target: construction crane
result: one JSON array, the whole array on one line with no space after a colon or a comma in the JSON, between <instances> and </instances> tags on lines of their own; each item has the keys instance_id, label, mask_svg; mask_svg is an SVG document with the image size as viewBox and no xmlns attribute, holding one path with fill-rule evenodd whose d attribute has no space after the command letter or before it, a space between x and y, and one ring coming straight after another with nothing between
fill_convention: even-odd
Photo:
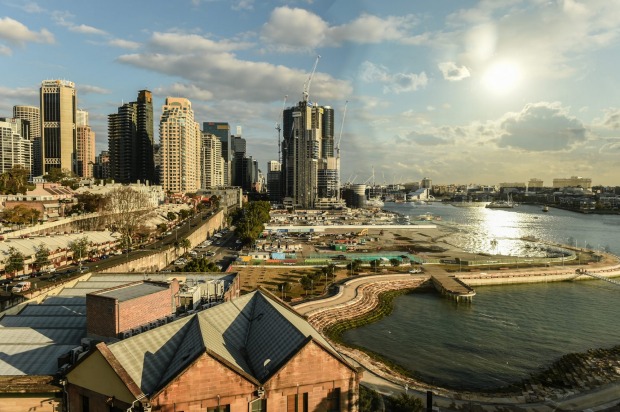
<instances>
[{"instance_id":1,"label":"construction crane","mask_svg":"<svg viewBox=\"0 0 620 412\"><path fill-rule=\"evenodd\" d=\"M281 151L281 124L278 122L276 122L275 130L276 129L278 133L278 161L281 165L282 164ZM280 116L282 116L286 103L286 102L288 95L285 95L283 100L283 104L282 109L280 112Z\"/></svg>"},{"instance_id":2,"label":"construction crane","mask_svg":"<svg viewBox=\"0 0 620 412\"><path fill-rule=\"evenodd\" d=\"M346 115L348 100L345 103L341 125L338 141L336 147L336 166L338 175L337 178L337 197L340 198L340 188L341 190L340 173L341 168L340 161L340 143L342 138L344 123Z\"/></svg>"},{"instance_id":3,"label":"construction crane","mask_svg":"<svg viewBox=\"0 0 620 412\"><path fill-rule=\"evenodd\" d=\"M309 93L311 82L316 70L319 60L322 57L319 55L317 55L313 69L307 80L304 84L303 97L303 102L308 103L309 103Z\"/></svg>"}]
</instances>

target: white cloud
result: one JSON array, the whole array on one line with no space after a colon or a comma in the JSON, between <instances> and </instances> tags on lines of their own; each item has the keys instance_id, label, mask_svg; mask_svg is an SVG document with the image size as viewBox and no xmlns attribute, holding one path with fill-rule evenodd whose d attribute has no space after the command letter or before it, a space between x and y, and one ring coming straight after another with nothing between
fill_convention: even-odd
<instances>
[{"instance_id":1,"label":"white cloud","mask_svg":"<svg viewBox=\"0 0 620 412\"><path fill-rule=\"evenodd\" d=\"M459 66L453 62L442 62L437 65L445 80L452 81L459 81L464 79L470 77L470 73L467 67L463 66Z\"/></svg>"},{"instance_id":2,"label":"white cloud","mask_svg":"<svg viewBox=\"0 0 620 412\"><path fill-rule=\"evenodd\" d=\"M149 43L149 52L123 55L116 59L122 63L184 79L184 83L194 84L198 89L212 93L217 99L240 100L255 102L270 102L280 99L285 93L291 96L298 90L300 98L303 86L307 78L307 72L269 63L244 60L238 59L232 51L249 47L248 43L236 43L228 41L217 42L195 34L163 33L155 33ZM351 94L351 86L349 82L338 80L324 73L316 72L312 84L311 97L312 101L334 101Z\"/></svg>"},{"instance_id":3,"label":"white cloud","mask_svg":"<svg viewBox=\"0 0 620 412\"><path fill-rule=\"evenodd\" d=\"M181 96L187 98L192 101L197 100L208 101L213 99L213 93L207 90L200 89L200 88L193 84L174 83L173 85L162 87L158 87L153 90L154 93L158 95L167 97L172 96Z\"/></svg>"},{"instance_id":4,"label":"white cloud","mask_svg":"<svg viewBox=\"0 0 620 412\"><path fill-rule=\"evenodd\" d=\"M44 28L37 32L31 30L20 22L9 17L0 18L0 39L8 41L9 43L22 46L28 42L43 43L54 43L54 38L53 34Z\"/></svg>"},{"instance_id":5,"label":"white cloud","mask_svg":"<svg viewBox=\"0 0 620 412\"><path fill-rule=\"evenodd\" d=\"M92 85L88 85L82 84L83 85L79 85L79 92L82 94L110 94L111 92L110 90L97 86Z\"/></svg>"},{"instance_id":6,"label":"white cloud","mask_svg":"<svg viewBox=\"0 0 620 412\"><path fill-rule=\"evenodd\" d=\"M268 22L264 24L261 33L261 39L273 49L280 51L301 51L322 46L338 46L346 42L362 44L375 44L388 41L404 44L421 44L427 41L426 34L414 35L411 32L417 22L417 18L413 15L380 17L368 14L363 14L352 21L338 26L331 26L319 16L305 9L283 6L273 10Z\"/></svg>"},{"instance_id":7,"label":"white cloud","mask_svg":"<svg viewBox=\"0 0 620 412\"><path fill-rule=\"evenodd\" d=\"M568 109L563 107L558 103L541 102L526 105L520 113L509 113L502 119L500 126L503 132L497 143L501 147L508 147L530 151L564 151L574 148L577 144L585 142L588 137L588 131L582 122L568 114Z\"/></svg>"},{"instance_id":8,"label":"white cloud","mask_svg":"<svg viewBox=\"0 0 620 412\"><path fill-rule=\"evenodd\" d=\"M393 74L384 66L380 65L376 65L366 60L361 66L360 78L364 81L370 83L377 82L383 84L383 92L386 93L392 92L397 94L405 92L415 91L426 86L428 82L427 76L423 71L419 74L411 73L397 73Z\"/></svg>"},{"instance_id":9,"label":"white cloud","mask_svg":"<svg viewBox=\"0 0 620 412\"><path fill-rule=\"evenodd\" d=\"M138 42L133 41L116 38L108 41L109 45L125 49L133 50L137 49L142 45Z\"/></svg>"},{"instance_id":10,"label":"white cloud","mask_svg":"<svg viewBox=\"0 0 620 412\"><path fill-rule=\"evenodd\" d=\"M253 10L254 8L254 0L237 0L232 4L231 8L234 10Z\"/></svg>"},{"instance_id":11,"label":"white cloud","mask_svg":"<svg viewBox=\"0 0 620 412\"><path fill-rule=\"evenodd\" d=\"M71 31L84 34L101 35L105 35L107 34L104 30L98 29L94 27L83 24L78 25L70 26L69 29Z\"/></svg>"}]
</instances>

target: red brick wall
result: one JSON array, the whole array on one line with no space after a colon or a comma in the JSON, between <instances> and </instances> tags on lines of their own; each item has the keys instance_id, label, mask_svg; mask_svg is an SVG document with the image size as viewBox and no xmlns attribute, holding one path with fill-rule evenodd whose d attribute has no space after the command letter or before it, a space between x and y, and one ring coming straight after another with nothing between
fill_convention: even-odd
<instances>
[{"instance_id":1,"label":"red brick wall","mask_svg":"<svg viewBox=\"0 0 620 412\"><path fill-rule=\"evenodd\" d=\"M69 411L74 412L83 412L83 397L87 397L88 399L89 412L110 412L110 407L114 406L122 410L126 410L130 405L113 398L107 395L97 393L73 384L69 384L67 387ZM25 411L29 409L24 409L21 411Z\"/></svg>"},{"instance_id":2,"label":"red brick wall","mask_svg":"<svg viewBox=\"0 0 620 412\"><path fill-rule=\"evenodd\" d=\"M329 392L335 388L340 388L340 411L358 412L357 402L360 376L320 346L312 341L307 345L294 357L275 375L265 384L265 387L268 411L286 411L287 395L299 394L299 410L301 410L302 394L308 392L308 401L309 411L321 412L326 410L326 403Z\"/></svg>"},{"instance_id":3,"label":"red brick wall","mask_svg":"<svg viewBox=\"0 0 620 412\"><path fill-rule=\"evenodd\" d=\"M298 394L300 411L304 392L308 393L308 401L309 411L317 412L326 411L327 396L333 388L340 388L340 401L341 411L357 412L357 398L360 376L342 363L314 342L310 342L274 376L264 386L268 412L287 412L287 395ZM208 407L217 406L217 395L220 395L220 405L231 404L231 412L247 412L249 401L256 399L255 392L258 388L254 384L235 373L216 360L207 355L203 356L173 382L152 402L153 406L157 405L160 409L152 410L184 412L203 411Z\"/></svg>"},{"instance_id":4,"label":"red brick wall","mask_svg":"<svg viewBox=\"0 0 620 412\"><path fill-rule=\"evenodd\" d=\"M86 298L87 332L89 336L94 335L104 337L117 337L118 331L116 327L117 309L116 300L111 298L92 294L88 294Z\"/></svg>"},{"instance_id":5,"label":"red brick wall","mask_svg":"<svg viewBox=\"0 0 620 412\"><path fill-rule=\"evenodd\" d=\"M207 407L214 407L218 405L218 394L220 405L231 404L231 412L247 412L250 396L256 389L255 385L207 354L204 354L181 375L167 386L156 398L152 400L153 410L164 412L172 411L181 412L205 411Z\"/></svg>"},{"instance_id":6,"label":"red brick wall","mask_svg":"<svg viewBox=\"0 0 620 412\"><path fill-rule=\"evenodd\" d=\"M172 313L173 297L172 293L170 289L163 289L162 291L119 303L119 316L117 332L125 331L164 317Z\"/></svg>"}]
</instances>

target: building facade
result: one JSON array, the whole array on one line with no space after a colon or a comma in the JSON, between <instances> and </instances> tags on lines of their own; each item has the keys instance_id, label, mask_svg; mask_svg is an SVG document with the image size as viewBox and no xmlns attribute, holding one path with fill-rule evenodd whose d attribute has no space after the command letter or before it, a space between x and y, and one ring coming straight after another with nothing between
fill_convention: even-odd
<instances>
[{"instance_id":1,"label":"building facade","mask_svg":"<svg viewBox=\"0 0 620 412\"><path fill-rule=\"evenodd\" d=\"M88 117L88 112L84 110L78 109L77 111L76 124L77 128L76 137L76 174L81 177L89 178L93 178L93 168L95 160L95 132L90 128Z\"/></svg>"},{"instance_id":2,"label":"building facade","mask_svg":"<svg viewBox=\"0 0 620 412\"><path fill-rule=\"evenodd\" d=\"M272 160L267 163L267 190L270 202L275 203L281 202L282 198L280 188L281 190L281 163L274 160Z\"/></svg>"},{"instance_id":3,"label":"building facade","mask_svg":"<svg viewBox=\"0 0 620 412\"><path fill-rule=\"evenodd\" d=\"M334 139L333 132L334 118L333 109L328 106L319 106L303 100L296 106L283 111L282 173L282 195L287 198L284 203L304 208L313 209L323 196L338 196L338 190L334 190L338 185L338 159L334 157Z\"/></svg>"},{"instance_id":4,"label":"building facade","mask_svg":"<svg viewBox=\"0 0 620 412\"><path fill-rule=\"evenodd\" d=\"M41 159L42 166L41 168L42 174L46 174L54 168L76 172L76 156L75 145L77 134L76 122L77 100L77 95L74 83L66 80L44 80L41 85L40 91Z\"/></svg>"},{"instance_id":5,"label":"building facade","mask_svg":"<svg viewBox=\"0 0 620 412\"><path fill-rule=\"evenodd\" d=\"M28 122L28 134L22 136L32 142L32 149L31 176L38 176L42 175L41 166L41 116L39 107L34 106L16 105L13 108L13 118Z\"/></svg>"},{"instance_id":6,"label":"building facade","mask_svg":"<svg viewBox=\"0 0 620 412\"><path fill-rule=\"evenodd\" d=\"M224 160L222 156L221 141L213 134L203 132L202 136L200 156L201 166L201 188L205 189L224 186Z\"/></svg>"},{"instance_id":7,"label":"building facade","mask_svg":"<svg viewBox=\"0 0 620 412\"><path fill-rule=\"evenodd\" d=\"M553 187L556 188L579 187L586 189L591 189L592 185L592 181L591 178L587 178L576 176L572 176L569 178L553 178Z\"/></svg>"},{"instance_id":8,"label":"building facade","mask_svg":"<svg viewBox=\"0 0 620 412\"><path fill-rule=\"evenodd\" d=\"M136 101L124 104L118 108L117 113L108 115L108 145L110 156L110 162L111 178L121 183L155 183L153 110L152 93L147 90L140 90Z\"/></svg>"},{"instance_id":9,"label":"building facade","mask_svg":"<svg viewBox=\"0 0 620 412\"><path fill-rule=\"evenodd\" d=\"M358 411L359 385L362 374L345 360L303 317L268 293L259 290L118 342L109 344L101 343L84 357L67 374L67 394L69 410L76 412L107 410L208 411L249 412L265 412Z\"/></svg>"},{"instance_id":10,"label":"building facade","mask_svg":"<svg viewBox=\"0 0 620 412\"><path fill-rule=\"evenodd\" d=\"M194 113L189 100L184 98L167 97L165 102L160 120L160 141L161 175L160 182L166 192L181 193L196 192L200 185L200 146L201 132L198 124L194 119Z\"/></svg>"},{"instance_id":11,"label":"building facade","mask_svg":"<svg viewBox=\"0 0 620 412\"><path fill-rule=\"evenodd\" d=\"M232 183L232 172L231 167L232 157L232 153L230 141L230 125L226 122L203 122L203 132L215 135L221 141L221 149L223 161L224 175L224 185L229 187Z\"/></svg>"},{"instance_id":12,"label":"building facade","mask_svg":"<svg viewBox=\"0 0 620 412\"><path fill-rule=\"evenodd\" d=\"M26 138L22 137L23 127L21 119L0 119L0 173L6 172L17 166L21 166L30 172L32 164L32 142Z\"/></svg>"}]
</instances>

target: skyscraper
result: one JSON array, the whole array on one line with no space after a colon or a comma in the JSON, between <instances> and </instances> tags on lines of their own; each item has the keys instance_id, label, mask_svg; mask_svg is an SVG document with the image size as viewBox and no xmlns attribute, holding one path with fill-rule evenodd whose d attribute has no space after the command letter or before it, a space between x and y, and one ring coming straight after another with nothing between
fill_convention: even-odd
<instances>
[{"instance_id":1,"label":"skyscraper","mask_svg":"<svg viewBox=\"0 0 620 412\"><path fill-rule=\"evenodd\" d=\"M224 185L228 186L232 185L232 174L231 165L233 153L230 142L230 125L226 122L203 122L203 132L215 135L220 141L223 160L224 174Z\"/></svg>"},{"instance_id":2,"label":"skyscraper","mask_svg":"<svg viewBox=\"0 0 620 412\"><path fill-rule=\"evenodd\" d=\"M281 189L281 163L275 160L267 161L267 190L270 202L275 202L273 203L281 202L282 198L280 189Z\"/></svg>"},{"instance_id":3,"label":"skyscraper","mask_svg":"<svg viewBox=\"0 0 620 412\"><path fill-rule=\"evenodd\" d=\"M46 174L53 168L76 172L76 154L75 150L76 134L76 119L77 97L74 83L66 80L44 80L40 89L41 139L41 152L42 173Z\"/></svg>"},{"instance_id":4,"label":"skyscraper","mask_svg":"<svg viewBox=\"0 0 620 412\"><path fill-rule=\"evenodd\" d=\"M22 136L22 131L29 129L23 125L22 122L27 123L27 121L23 121L19 119L4 118L0 120L0 173L4 173L16 166L20 166L29 171L31 170L31 164L32 142Z\"/></svg>"},{"instance_id":5,"label":"skyscraper","mask_svg":"<svg viewBox=\"0 0 620 412\"><path fill-rule=\"evenodd\" d=\"M138 94L137 101L124 104L118 108L117 113L108 115L108 139L110 157L111 177L121 183L130 183L139 181L144 183L148 182L153 183L155 179L154 152L154 138L152 93L147 90L141 90Z\"/></svg>"},{"instance_id":6,"label":"skyscraper","mask_svg":"<svg viewBox=\"0 0 620 412\"><path fill-rule=\"evenodd\" d=\"M93 177L93 166L95 159L95 132L90 127L88 119L88 112L84 110L78 109L76 113L77 114L76 121L77 130L76 145L76 174L81 177L89 178Z\"/></svg>"},{"instance_id":7,"label":"skyscraper","mask_svg":"<svg viewBox=\"0 0 620 412\"><path fill-rule=\"evenodd\" d=\"M283 113L282 174L282 195L286 198L284 203L290 204L305 208L315 208L321 199L322 204L329 204L324 199L331 199L336 200L337 196L338 163L334 157L334 137L333 133L334 115L333 109L328 106L323 107L303 100L297 106L285 109Z\"/></svg>"},{"instance_id":8,"label":"skyscraper","mask_svg":"<svg viewBox=\"0 0 620 412\"><path fill-rule=\"evenodd\" d=\"M41 116L39 107L34 106L16 105L13 108L13 118L22 120L28 123L28 134L21 137L28 139L32 142L31 165L31 176L39 176L42 174L41 165Z\"/></svg>"},{"instance_id":9,"label":"skyscraper","mask_svg":"<svg viewBox=\"0 0 620 412\"><path fill-rule=\"evenodd\" d=\"M194 119L194 113L189 100L184 98L167 97L160 120L160 135L161 177L160 182L166 192L181 193L195 192L200 186L200 153L199 149L201 136L201 132L198 124Z\"/></svg>"},{"instance_id":10,"label":"skyscraper","mask_svg":"<svg viewBox=\"0 0 620 412\"><path fill-rule=\"evenodd\" d=\"M232 163L231 161L232 176L231 185L244 188L245 190L249 190L249 187L244 187L245 174L246 166L243 160L246 156L246 140L240 136L231 135L230 140L230 149L232 153Z\"/></svg>"},{"instance_id":11,"label":"skyscraper","mask_svg":"<svg viewBox=\"0 0 620 412\"><path fill-rule=\"evenodd\" d=\"M223 163L223 159L221 153L221 141L213 134L202 132L201 157L201 188L206 189L224 186L223 174L224 170Z\"/></svg>"}]
</instances>

